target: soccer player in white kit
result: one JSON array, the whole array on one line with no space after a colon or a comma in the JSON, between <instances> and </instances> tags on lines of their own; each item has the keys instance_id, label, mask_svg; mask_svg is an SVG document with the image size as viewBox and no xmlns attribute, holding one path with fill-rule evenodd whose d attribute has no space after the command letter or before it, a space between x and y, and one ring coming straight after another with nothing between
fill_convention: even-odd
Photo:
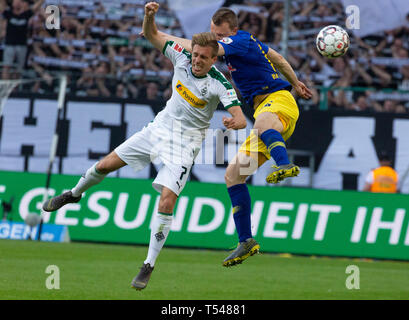
<instances>
[{"instance_id":1,"label":"soccer player in white kit","mask_svg":"<svg viewBox=\"0 0 409 320\"><path fill-rule=\"evenodd\" d=\"M172 81L172 97L167 101L165 109L158 113L154 120L141 130L129 138L109 154L90 168L73 189L49 200L44 203L43 210L48 211L55 211L68 203L75 203L81 200L82 193L92 186L101 182L107 174L127 165L138 171L149 165L152 160L158 158L164 163L152 185L161 194L157 212L153 218L148 254L139 273L133 280L131 284L134 288L140 290L145 288L150 278L156 260L167 238L172 221L174 207L178 197L185 185L195 158L200 150L205 134L215 110L220 101L232 117L223 117L223 124L229 129L243 129L246 125L246 120L242 112L240 103L232 86L221 73L213 65L217 58L218 44L214 35L210 33L202 33L194 35L192 42L192 55L178 44L172 41L168 41L158 33L154 20L158 7L148 3L145 7L145 15L143 25L144 36L158 49L162 51L172 62L174 66L174 73Z\"/></svg>"}]
</instances>

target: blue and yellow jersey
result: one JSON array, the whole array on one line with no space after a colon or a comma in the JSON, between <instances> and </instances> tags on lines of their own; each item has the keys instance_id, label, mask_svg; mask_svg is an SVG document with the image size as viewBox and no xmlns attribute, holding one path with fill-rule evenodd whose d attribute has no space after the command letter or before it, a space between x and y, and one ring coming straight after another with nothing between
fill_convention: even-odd
<instances>
[{"instance_id":1,"label":"blue and yellow jersey","mask_svg":"<svg viewBox=\"0 0 409 320\"><path fill-rule=\"evenodd\" d=\"M239 30L236 35L224 38L219 43L224 47L226 62L231 73L234 81L247 103L253 106L253 98L258 95L275 92L282 89L291 90L290 82L280 79L276 70L273 65L267 57L268 47L246 31Z\"/></svg>"}]
</instances>

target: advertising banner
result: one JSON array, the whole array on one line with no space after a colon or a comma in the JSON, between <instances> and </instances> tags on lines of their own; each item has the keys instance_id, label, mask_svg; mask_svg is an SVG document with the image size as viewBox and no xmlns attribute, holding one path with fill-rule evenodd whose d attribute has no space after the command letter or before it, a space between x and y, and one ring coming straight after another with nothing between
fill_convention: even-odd
<instances>
[{"instance_id":1,"label":"advertising banner","mask_svg":"<svg viewBox=\"0 0 409 320\"><path fill-rule=\"evenodd\" d=\"M409 199L407 195L395 194L377 194L352 191L343 191L277 187L248 186L252 199L252 227L253 235L260 243L261 251L313 255L344 256L409 260ZM66 205L56 212L44 216L44 223L68 226L70 240L141 244L147 244L149 240L152 213L157 211L159 195L151 186L152 180L116 178L107 177L103 182L87 191L79 203ZM224 185L189 181L179 198L175 208L171 232L165 245L182 247L228 249L237 244L238 239L235 230L230 201ZM6 201L13 197L13 221L21 221L28 213L38 213L42 203L46 176L42 174L11 172L0 171L0 197ZM50 197L73 187L77 182L80 176L54 175L51 182Z\"/></svg>"}]
</instances>

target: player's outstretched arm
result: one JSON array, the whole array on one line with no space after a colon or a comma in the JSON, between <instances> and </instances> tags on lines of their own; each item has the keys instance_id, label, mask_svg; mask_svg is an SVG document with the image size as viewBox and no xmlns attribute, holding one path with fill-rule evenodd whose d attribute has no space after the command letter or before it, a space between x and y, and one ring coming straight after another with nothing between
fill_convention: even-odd
<instances>
[{"instance_id":1,"label":"player's outstretched arm","mask_svg":"<svg viewBox=\"0 0 409 320\"><path fill-rule=\"evenodd\" d=\"M191 40L174 36L160 31L158 31L160 35L167 39L175 42L179 44L185 48L187 50L192 53ZM225 53L223 46L219 43L218 57L219 56L223 56Z\"/></svg>"},{"instance_id":2,"label":"player's outstretched arm","mask_svg":"<svg viewBox=\"0 0 409 320\"><path fill-rule=\"evenodd\" d=\"M285 58L273 49L269 48L267 55L269 59L272 63L278 70L282 74L283 74L290 83L294 88L299 96L305 99L309 99L312 97L312 93L303 82L299 81L294 71L291 66Z\"/></svg>"},{"instance_id":3,"label":"player's outstretched arm","mask_svg":"<svg viewBox=\"0 0 409 320\"><path fill-rule=\"evenodd\" d=\"M155 15L159 8L159 4L155 2L150 2L145 5L145 12L143 24L143 33L146 39L148 39L154 46L156 48L161 51L164 47L166 43L167 39L160 34L157 29L155 22Z\"/></svg>"},{"instance_id":4,"label":"player's outstretched arm","mask_svg":"<svg viewBox=\"0 0 409 320\"><path fill-rule=\"evenodd\" d=\"M222 122L223 120L223 125L228 129L234 129L236 130L245 128L247 124L246 119L244 115L240 106L233 106L226 110L233 116L231 118L225 117L223 117Z\"/></svg>"}]
</instances>

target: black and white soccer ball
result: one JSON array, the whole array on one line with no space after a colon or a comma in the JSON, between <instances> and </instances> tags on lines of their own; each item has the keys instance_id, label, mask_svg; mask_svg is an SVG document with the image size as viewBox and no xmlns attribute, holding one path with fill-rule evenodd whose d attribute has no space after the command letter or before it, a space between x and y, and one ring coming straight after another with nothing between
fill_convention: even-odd
<instances>
[{"instance_id":1,"label":"black and white soccer ball","mask_svg":"<svg viewBox=\"0 0 409 320\"><path fill-rule=\"evenodd\" d=\"M347 32L341 27L336 25L329 25L320 30L316 38L316 46L320 54L328 58L336 58L344 55L347 51L349 47L350 43L349 36Z\"/></svg>"}]
</instances>

